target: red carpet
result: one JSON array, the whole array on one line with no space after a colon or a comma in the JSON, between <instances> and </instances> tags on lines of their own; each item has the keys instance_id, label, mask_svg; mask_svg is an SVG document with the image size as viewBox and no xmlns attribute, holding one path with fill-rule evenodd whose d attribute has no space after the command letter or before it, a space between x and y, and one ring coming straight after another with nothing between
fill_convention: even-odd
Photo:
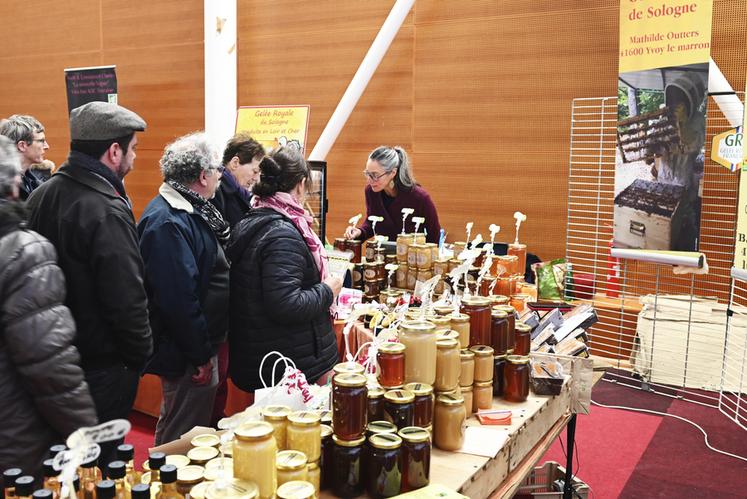
<instances>
[{"instance_id":1,"label":"red carpet","mask_svg":"<svg viewBox=\"0 0 747 499\"><path fill-rule=\"evenodd\" d=\"M136 411L132 411L129 419L132 425L132 429L125 439L126 442L133 445L135 449L135 464L140 469L143 463L148 457L148 449L154 445L154 435L157 419Z\"/></svg>"}]
</instances>

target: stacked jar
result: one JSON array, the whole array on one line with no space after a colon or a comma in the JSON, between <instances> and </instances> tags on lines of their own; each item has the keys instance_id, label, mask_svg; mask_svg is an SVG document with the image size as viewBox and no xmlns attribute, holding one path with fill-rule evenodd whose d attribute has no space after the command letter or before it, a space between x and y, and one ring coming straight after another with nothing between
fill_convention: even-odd
<instances>
[{"instance_id":1,"label":"stacked jar","mask_svg":"<svg viewBox=\"0 0 747 499\"><path fill-rule=\"evenodd\" d=\"M363 374L353 373L343 373L334 376L332 387L332 415L333 441L331 481L333 489L346 490L346 487L354 489L360 486L360 476L348 476L360 471L360 458L365 437L365 433L372 399L368 397L367 378ZM380 397L374 397L373 400L380 400ZM344 467L344 476L340 474Z\"/></svg>"},{"instance_id":2,"label":"stacked jar","mask_svg":"<svg viewBox=\"0 0 747 499\"><path fill-rule=\"evenodd\" d=\"M473 411L476 412L481 409L486 410L492 408L494 368L494 351L492 347L485 345L472 346L470 350L474 355L474 382L472 391L473 407Z\"/></svg>"}]
</instances>

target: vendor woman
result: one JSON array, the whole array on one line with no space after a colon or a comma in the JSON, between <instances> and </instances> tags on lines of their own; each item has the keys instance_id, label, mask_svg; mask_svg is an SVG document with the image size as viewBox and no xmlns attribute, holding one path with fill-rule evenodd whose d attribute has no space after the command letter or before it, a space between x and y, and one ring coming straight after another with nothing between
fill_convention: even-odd
<instances>
[{"instance_id":1,"label":"vendor woman","mask_svg":"<svg viewBox=\"0 0 747 499\"><path fill-rule=\"evenodd\" d=\"M366 240L373 237L372 223L367 218L371 216L383 216L383 221L376 223L376 234L388 237L390 241L395 241L402 230L402 208L411 208L415 212L408 217L405 228L405 232L415 232L412 217L425 217L425 222L419 229L427 233L427 242L438 243L440 228L437 211L429 195L415 180L407 153L400 147L379 146L369 155L364 174L367 181L365 192L367 215L362 225L358 227L348 227L345 233L346 239L355 239Z\"/></svg>"}]
</instances>

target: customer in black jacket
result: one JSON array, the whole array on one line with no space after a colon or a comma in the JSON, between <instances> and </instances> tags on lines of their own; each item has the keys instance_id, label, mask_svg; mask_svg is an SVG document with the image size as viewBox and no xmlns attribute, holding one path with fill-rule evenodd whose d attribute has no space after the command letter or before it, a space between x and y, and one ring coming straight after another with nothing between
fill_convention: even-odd
<instances>
[{"instance_id":1,"label":"customer in black jacket","mask_svg":"<svg viewBox=\"0 0 747 499\"><path fill-rule=\"evenodd\" d=\"M92 102L72 110L70 117L71 151L67 160L52 177L33 192L28 202L30 213L29 226L50 240L57 250L67 286L67 303L78 326L75 344L80 352L84 371L101 422L128 417L136 394L141 370L152 352L151 333L148 320L147 300L143 282L143 267L131 205L124 188L123 179L133 168L137 138L135 132L144 130L146 124L137 114L118 105L102 102ZM103 444L99 461L104 467L113 457L116 442Z\"/></svg>"},{"instance_id":2,"label":"customer in black jacket","mask_svg":"<svg viewBox=\"0 0 747 499\"><path fill-rule=\"evenodd\" d=\"M211 202L216 206L231 227L235 225L247 214L251 207L251 188L259 178L259 164L265 154L264 147L246 133L238 133L229 140L223 153L223 160L224 171L220 186Z\"/></svg>"},{"instance_id":3,"label":"customer in black jacket","mask_svg":"<svg viewBox=\"0 0 747 499\"><path fill-rule=\"evenodd\" d=\"M311 217L303 208L310 172L308 164L299 154L281 147L260 162L261 178L254 188L253 210L234 229L227 253L232 263L230 279L229 370L234 383L243 390L251 392L262 386L259 377L259 362L269 352L275 350L292 359L310 382L315 382L331 370L339 358L329 309L343 285L340 277L328 275L326 257L322 243L310 227ZM271 363L265 363L264 380L271 379Z\"/></svg>"},{"instance_id":4,"label":"customer in black jacket","mask_svg":"<svg viewBox=\"0 0 747 499\"><path fill-rule=\"evenodd\" d=\"M95 409L80 364L80 358L73 344L75 325L69 310L63 303L65 296L65 279L57 264L54 247L42 236L25 228L25 208L17 200L21 175L21 167L13 143L5 137L0 137L0 377L0 422L0 471L17 466L27 474L41 477L41 466L50 445L63 442L70 433L81 427L95 425L97 421Z\"/></svg>"}]
</instances>

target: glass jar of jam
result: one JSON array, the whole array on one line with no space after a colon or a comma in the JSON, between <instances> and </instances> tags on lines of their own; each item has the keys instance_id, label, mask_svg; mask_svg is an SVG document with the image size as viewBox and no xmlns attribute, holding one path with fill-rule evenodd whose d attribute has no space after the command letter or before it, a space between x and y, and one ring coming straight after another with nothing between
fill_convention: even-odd
<instances>
[{"instance_id":1,"label":"glass jar of jam","mask_svg":"<svg viewBox=\"0 0 747 499\"><path fill-rule=\"evenodd\" d=\"M402 484L401 491L405 492L418 489L429 485L430 468L431 448L430 434L422 427L410 427L404 428L397 433L403 441L402 448L402 461L403 465L402 476Z\"/></svg>"},{"instance_id":2,"label":"glass jar of jam","mask_svg":"<svg viewBox=\"0 0 747 499\"><path fill-rule=\"evenodd\" d=\"M503 396L505 400L513 402L523 402L528 398L529 390L529 356L519 356L511 355L507 357L507 362L504 369L504 381Z\"/></svg>"},{"instance_id":3,"label":"glass jar of jam","mask_svg":"<svg viewBox=\"0 0 747 499\"><path fill-rule=\"evenodd\" d=\"M276 456L277 482L279 486L287 482L297 480L307 480L308 475L307 468L308 461L306 457L302 452L291 450L279 451Z\"/></svg>"},{"instance_id":4,"label":"glass jar of jam","mask_svg":"<svg viewBox=\"0 0 747 499\"><path fill-rule=\"evenodd\" d=\"M382 288L382 282L377 280L364 280L364 294L369 296L373 296L375 300L378 299Z\"/></svg>"},{"instance_id":5,"label":"glass jar of jam","mask_svg":"<svg viewBox=\"0 0 747 499\"><path fill-rule=\"evenodd\" d=\"M508 331L507 336L508 339L507 352L513 352L515 345L515 331L516 315L516 311L513 306L507 305L501 306L495 306L492 310L500 310L506 312L507 314Z\"/></svg>"},{"instance_id":6,"label":"glass jar of jam","mask_svg":"<svg viewBox=\"0 0 747 499\"><path fill-rule=\"evenodd\" d=\"M432 424L433 417L434 401L433 388L431 385L420 383L412 383L405 385L404 389L413 393L414 397L414 426L425 427Z\"/></svg>"},{"instance_id":7,"label":"glass jar of jam","mask_svg":"<svg viewBox=\"0 0 747 499\"><path fill-rule=\"evenodd\" d=\"M517 293L512 296L510 303L519 313L523 312L526 308L526 304L531 301L530 295Z\"/></svg>"},{"instance_id":8,"label":"glass jar of jam","mask_svg":"<svg viewBox=\"0 0 747 499\"><path fill-rule=\"evenodd\" d=\"M442 259L434 259L433 264L433 269L434 275L444 275L448 273L448 260Z\"/></svg>"},{"instance_id":9,"label":"glass jar of jam","mask_svg":"<svg viewBox=\"0 0 747 499\"><path fill-rule=\"evenodd\" d=\"M398 429L414 425L414 394L407 390L400 389L396 390L391 390L385 393L384 411L386 420L394 424Z\"/></svg>"},{"instance_id":10,"label":"glass jar of jam","mask_svg":"<svg viewBox=\"0 0 747 499\"><path fill-rule=\"evenodd\" d=\"M474 380L475 358L475 354L469 350L460 350L460 365L459 386L472 386Z\"/></svg>"},{"instance_id":11,"label":"glass jar of jam","mask_svg":"<svg viewBox=\"0 0 747 499\"><path fill-rule=\"evenodd\" d=\"M289 407L280 405L271 405L263 407L261 411L264 420L273 426L273 433L279 450L286 450L287 448L286 438L287 420L287 416L291 413L291 409Z\"/></svg>"},{"instance_id":12,"label":"glass jar of jam","mask_svg":"<svg viewBox=\"0 0 747 499\"><path fill-rule=\"evenodd\" d=\"M491 303L488 298L481 296L467 296L462 298L461 307L461 312L470 316L470 346L477 345L486 345L490 343L491 313Z\"/></svg>"},{"instance_id":13,"label":"glass jar of jam","mask_svg":"<svg viewBox=\"0 0 747 499\"><path fill-rule=\"evenodd\" d=\"M400 263L395 273L395 279L396 287L402 289L406 289L407 285L408 269L407 265Z\"/></svg>"},{"instance_id":14,"label":"glass jar of jam","mask_svg":"<svg viewBox=\"0 0 747 499\"><path fill-rule=\"evenodd\" d=\"M365 438L353 440L342 440L334 436L333 463L331 474L331 489L335 496L344 498L362 495L364 491L364 484L362 479L361 470L363 447Z\"/></svg>"},{"instance_id":15,"label":"glass jar of jam","mask_svg":"<svg viewBox=\"0 0 747 499\"><path fill-rule=\"evenodd\" d=\"M287 438L287 442L289 449L303 452L309 461L316 461L320 459L321 455L321 438L320 417L317 413L309 411L292 412L288 417Z\"/></svg>"},{"instance_id":16,"label":"glass jar of jam","mask_svg":"<svg viewBox=\"0 0 747 499\"><path fill-rule=\"evenodd\" d=\"M490 343L496 355L506 354L508 349L508 315L505 311L493 309L491 316L492 321L491 330L491 339Z\"/></svg>"},{"instance_id":17,"label":"glass jar of jam","mask_svg":"<svg viewBox=\"0 0 747 499\"><path fill-rule=\"evenodd\" d=\"M333 371L335 374L350 373L360 374L364 374L365 370L364 366L354 361L348 361L346 362L338 363L333 367Z\"/></svg>"},{"instance_id":18,"label":"glass jar of jam","mask_svg":"<svg viewBox=\"0 0 747 499\"><path fill-rule=\"evenodd\" d=\"M515 340L514 355L525 356L529 355L531 347L531 327L521 321L517 321L515 325Z\"/></svg>"},{"instance_id":19,"label":"glass jar of jam","mask_svg":"<svg viewBox=\"0 0 747 499\"><path fill-rule=\"evenodd\" d=\"M493 348L485 345L478 345L473 347L469 350L475 354L475 360L474 381L479 382L492 381L493 377L493 362L494 352Z\"/></svg>"},{"instance_id":20,"label":"glass jar of jam","mask_svg":"<svg viewBox=\"0 0 747 499\"><path fill-rule=\"evenodd\" d=\"M459 395L447 394L449 395L441 395L436 398L436 404L434 414L434 444L440 449L449 451L453 451L461 448L464 443L464 439L466 427L466 412L464 404L464 399Z\"/></svg>"},{"instance_id":21,"label":"glass jar of jam","mask_svg":"<svg viewBox=\"0 0 747 499\"><path fill-rule=\"evenodd\" d=\"M449 317L442 316L438 315L430 315L425 318L434 325L436 332L439 333L451 330Z\"/></svg>"},{"instance_id":22,"label":"glass jar of jam","mask_svg":"<svg viewBox=\"0 0 747 499\"><path fill-rule=\"evenodd\" d=\"M431 269L433 261L433 252L431 246L427 244L423 245L418 245L416 253L416 264L418 269L422 270Z\"/></svg>"},{"instance_id":23,"label":"glass jar of jam","mask_svg":"<svg viewBox=\"0 0 747 499\"><path fill-rule=\"evenodd\" d=\"M459 344L456 339L450 339L446 338L437 340L436 378L434 384L434 389L438 391L449 391L455 389L458 385L461 365L460 361Z\"/></svg>"},{"instance_id":24,"label":"glass jar of jam","mask_svg":"<svg viewBox=\"0 0 747 499\"><path fill-rule=\"evenodd\" d=\"M494 356L493 393L494 396L503 396L504 380L504 370L506 363L506 354Z\"/></svg>"},{"instance_id":25,"label":"glass jar of jam","mask_svg":"<svg viewBox=\"0 0 747 499\"><path fill-rule=\"evenodd\" d=\"M486 274L481 281L479 292L480 296L488 297L490 296L490 292L495 286L496 277L491 276Z\"/></svg>"},{"instance_id":26,"label":"glass jar of jam","mask_svg":"<svg viewBox=\"0 0 747 499\"><path fill-rule=\"evenodd\" d=\"M367 380L365 376L360 374L346 374L335 375L332 390L333 420L333 428L336 436L346 440L363 438L367 421Z\"/></svg>"},{"instance_id":27,"label":"glass jar of jam","mask_svg":"<svg viewBox=\"0 0 747 499\"><path fill-rule=\"evenodd\" d=\"M401 264L407 264L408 258L409 246L414 243L414 234L400 234L397 236L396 247L397 261Z\"/></svg>"},{"instance_id":28,"label":"glass jar of jam","mask_svg":"<svg viewBox=\"0 0 747 499\"><path fill-rule=\"evenodd\" d=\"M307 481L313 485L315 489L315 498L319 498L321 487L321 473L320 466L319 462L312 462L307 464L307 474L308 476Z\"/></svg>"},{"instance_id":29,"label":"glass jar of jam","mask_svg":"<svg viewBox=\"0 0 747 499\"><path fill-rule=\"evenodd\" d=\"M453 314L449 315L451 329L457 331L459 334L460 348L464 349L469 347L470 337L470 316L462 313L458 314Z\"/></svg>"},{"instance_id":30,"label":"glass jar of jam","mask_svg":"<svg viewBox=\"0 0 747 499\"><path fill-rule=\"evenodd\" d=\"M351 260L352 263L361 263L362 259L362 242L358 240L346 240L345 245L345 250L353 252L353 257Z\"/></svg>"},{"instance_id":31,"label":"glass jar of jam","mask_svg":"<svg viewBox=\"0 0 747 499\"><path fill-rule=\"evenodd\" d=\"M273 426L263 421L252 421L240 425L235 431L235 437L233 445L233 458L234 476L239 479L253 482L259 487L259 496L263 499L271 499L275 493L277 486L277 478L275 457L277 452L277 446L273 434Z\"/></svg>"},{"instance_id":32,"label":"glass jar of jam","mask_svg":"<svg viewBox=\"0 0 747 499\"><path fill-rule=\"evenodd\" d=\"M405 365L405 383L419 382L433 385L436 373L437 338L435 334L435 327L432 323L425 321L404 321L400 326L399 336L400 342L406 346Z\"/></svg>"},{"instance_id":33,"label":"glass jar of jam","mask_svg":"<svg viewBox=\"0 0 747 499\"><path fill-rule=\"evenodd\" d=\"M417 268L412 266L408 265L406 285L406 289L410 290L414 290L417 280Z\"/></svg>"},{"instance_id":34,"label":"glass jar of jam","mask_svg":"<svg viewBox=\"0 0 747 499\"><path fill-rule=\"evenodd\" d=\"M402 438L395 434L381 434L372 436L369 440L370 452L367 460L368 492L373 498L391 497L399 494L401 490L402 472L403 467L401 453Z\"/></svg>"},{"instance_id":35,"label":"glass jar of jam","mask_svg":"<svg viewBox=\"0 0 747 499\"><path fill-rule=\"evenodd\" d=\"M475 382L473 389L473 395L474 413L481 409L486 410L492 408L493 394L493 381L487 381L485 382Z\"/></svg>"},{"instance_id":36,"label":"glass jar of jam","mask_svg":"<svg viewBox=\"0 0 747 499\"><path fill-rule=\"evenodd\" d=\"M402 386L405 381L405 352L406 348L403 343L391 342L384 342L379 347L377 353L377 360L379 368L378 380L381 386L385 388L389 388Z\"/></svg>"},{"instance_id":37,"label":"glass jar of jam","mask_svg":"<svg viewBox=\"0 0 747 499\"><path fill-rule=\"evenodd\" d=\"M333 449L333 431L331 426L320 424L321 442L321 456L319 462L321 470L321 488L325 489L331 486L331 474L333 467L332 455Z\"/></svg>"},{"instance_id":38,"label":"glass jar of jam","mask_svg":"<svg viewBox=\"0 0 747 499\"><path fill-rule=\"evenodd\" d=\"M384 419L384 396L385 390L380 387L373 387L368 390L367 413L367 421L376 421Z\"/></svg>"},{"instance_id":39,"label":"glass jar of jam","mask_svg":"<svg viewBox=\"0 0 747 499\"><path fill-rule=\"evenodd\" d=\"M507 252L508 255L512 255L517 257L517 260L514 265L514 274L525 275L526 265L527 247L525 244L517 243L512 243L508 245Z\"/></svg>"},{"instance_id":40,"label":"glass jar of jam","mask_svg":"<svg viewBox=\"0 0 747 499\"><path fill-rule=\"evenodd\" d=\"M422 246L416 243L412 243L408 249L408 253L407 264L409 268L418 268L418 253Z\"/></svg>"},{"instance_id":41,"label":"glass jar of jam","mask_svg":"<svg viewBox=\"0 0 747 499\"><path fill-rule=\"evenodd\" d=\"M333 246L334 248L335 249L342 252L346 251L346 239L344 238L335 238Z\"/></svg>"}]
</instances>

